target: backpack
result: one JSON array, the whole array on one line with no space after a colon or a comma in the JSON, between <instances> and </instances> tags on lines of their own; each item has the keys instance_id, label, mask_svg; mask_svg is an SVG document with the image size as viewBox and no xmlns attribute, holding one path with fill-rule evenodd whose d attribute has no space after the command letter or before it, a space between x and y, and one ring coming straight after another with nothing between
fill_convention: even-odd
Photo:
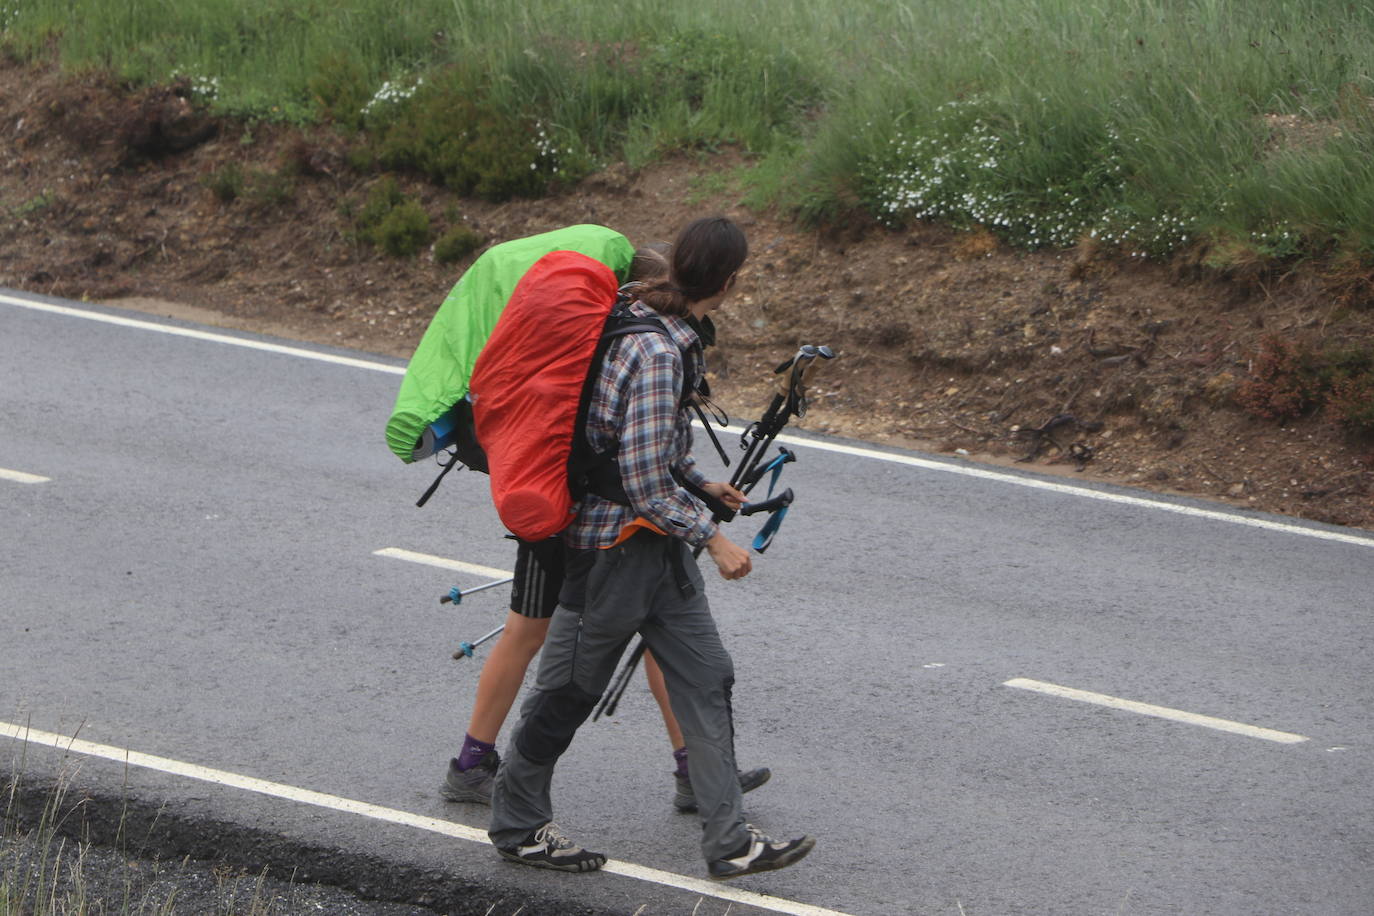
<instances>
[{"instance_id":1,"label":"backpack","mask_svg":"<svg viewBox=\"0 0 1374 916\"><path fill-rule=\"evenodd\" d=\"M486 455L493 502L504 525L520 539L535 541L554 536L573 520L576 502L588 486L589 472L613 463L613 456L592 455L583 432L591 391L607 348L619 336L640 331L668 332L659 322L637 318L615 308L619 299L617 277L603 264L575 251L556 251L538 260L519 282L474 368L470 389L475 435ZM618 488L618 474L610 476L613 496Z\"/></svg>"},{"instance_id":2,"label":"backpack","mask_svg":"<svg viewBox=\"0 0 1374 916\"><path fill-rule=\"evenodd\" d=\"M573 520L577 503L588 491L627 504L614 454L593 454L583 432L591 393L606 353L625 334L643 332L669 333L660 322L628 313L628 297L620 295L618 274L606 260L620 261L621 248L607 233L622 241L630 256L634 253L622 236L600 227L581 226L494 247L482 256L501 253L502 266L522 270L498 308L494 309L489 280L464 287L483 259L479 257L436 315L410 365L417 367L426 341L437 340L426 352L469 360L470 368L430 364L426 373L407 371L388 430L388 442L401 460L413 460L453 447L457 462L490 475L493 501L503 524L520 539L537 542L557 534ZM685 353L682 404L688 403L698 386ZM420 419L457 391L462 393L421 428ZM583 248L559 247L540 252L552 242L571 242L574 229ZM436 377L443 396L432 397L422 380L432 387ZM520 257L506 257L505 246L517 246Z\"/></svg>"},{"instance_id":3,"label":"backpack","mask_svg":"<svg viewBox=\"0 0 1374 916\"><path fill-rule=\"evenodd\" d=\"M471 427L470 405L464 400L477 358L487 342L519 281L539 259L554 251L577 251L621 277L627 275L634 248L623 235L603 226L577 225L499 244L480 255L458 281L435 314L409 362L385 430L387 445L403 462L410 463L455 444L466 444L461 439ZM468 457L477 457L468 447Z\"/></svg>"}]
</instances>

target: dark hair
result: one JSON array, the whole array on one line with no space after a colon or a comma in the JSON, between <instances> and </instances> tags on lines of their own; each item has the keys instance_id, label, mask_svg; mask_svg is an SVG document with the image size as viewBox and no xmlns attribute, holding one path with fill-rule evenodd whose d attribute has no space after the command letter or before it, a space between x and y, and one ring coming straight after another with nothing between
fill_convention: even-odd
<instances>
[{"instance_id":1,"label":"dark hair","mask_svg":"<svg viewBox=\"0 0 1374 916\"><path fill-rule=\"evenodd\" d=\"M723 291L747 257L748 247L744 233L731 219L722 216L697 219L682 230L673 244L669 276L667 280L652 282L639 294L639 300L661 314L686 316L691 303L712 297Z\"/></svg>"},{"instance_id":2,"label":"dark hair","mask_svg":"<svg viewBox=\"0 0 1374 916\"><path fill-rule=\"evenodd\" d=\"M653 242L636 248L629 269L628 282L651 282L666 278L670 272L670 259L671 246L665 242Z\"/></svg>"}]
</instances>

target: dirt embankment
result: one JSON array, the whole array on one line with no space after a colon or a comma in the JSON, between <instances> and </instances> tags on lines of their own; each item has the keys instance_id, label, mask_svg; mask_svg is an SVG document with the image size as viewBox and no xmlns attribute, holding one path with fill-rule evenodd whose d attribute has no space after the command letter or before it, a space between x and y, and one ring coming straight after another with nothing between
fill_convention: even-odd
<instances>
[{"instance_id":1,"label":"dirt embankment","mask_svg":"<svg viewBox=\"0 0 1374 916\"><path fill-rule=\"evenodd\" d=\"M1280 425L1242 411L1235 400L1267 335L1313 347L1374 348L1374 307L1310 273L1218 277L1195 265L1137 263L1094 251L1024 254L1001 247L989 236L924 228L894 233L860 217L823 231L806 230L775 214L747 212L727 179L732 158L681 157L634 173L616 166L548 199L497 204L467 200L399 175L401 191L421 201L438 232L463 222L494 242L576 222L610 224L634 240L669 239L690 217L723 210L744 223L753 248L738 294L722 315L722 345L713 357L717 394L733 416L752 416L764 405L768 371L800 343L828 343L842 355L818 382L805 428L1000 462L1198 496L1322 521L1374 528L1374 443L1352 437L1319 412ZM325 129L304 132L207 119L176 91L123 92L0 61L0 286L189 315L201 320L406 357L466 262L441 265L429 254L397 260L355 240L355 216L376 179L348 168L346 139ZM237 175L232 195L224 190L225 175Z\"/></svg>"}]
</instances>

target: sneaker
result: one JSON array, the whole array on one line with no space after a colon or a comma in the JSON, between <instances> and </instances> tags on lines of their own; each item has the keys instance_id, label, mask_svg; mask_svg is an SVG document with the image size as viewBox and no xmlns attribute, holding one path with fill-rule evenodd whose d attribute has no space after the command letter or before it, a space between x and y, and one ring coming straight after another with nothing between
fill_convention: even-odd
<instances>
[{"instance_id":1,"label":"sneaker","mask_svg":"<svg viewBox=\"0 0 1374 916\"><path fill-rule=\"evenodd\" d=\"M505 859L535 867L574 872L584 872L598 870L606 861L605 855L588 851L575 845L561 833L556 824L550 822L532 833L519 846L507 847L498 847L498 853Z\"/></svg>"},{"instance_id":2,"label":"sneaker","mask_svg":"<svg viewBox=\"0 0 1374 916\"><path fill-rule=\"evenodd\" d=\"M783 868L801 859L809 853L814 846L814 838L805 836L788 841L774 841L752 825L745 824L752 837L735 855L709 862L708 868L711 879L726 879L758 872Z\"/></svg>"},{"instance_id":3,"label":"sneaker","mask_svg":"<svg viewBox=\"0 0 1374 916\"><path fill-rule=\"evenodd\" d=\"M673 803L677 811L683 813L696 812L698 808L694 792L688 777L674 775L676 790ZM742 793L747 793L766 783L771 777L771 770L765 766L745 771L738 771L739 782Z\"/></svg>"},{"instance_id":4,"label":"sneaker","mask_svg":"<svg viewBox=\"0 0 1374 916\"><path fill-rule=\"evenodd\" d=\"M440 788L441 795L448 801L484 804L490 804L496 775L500 762L499 753L493 749L487 753L477 765L467 770L459 770L457 758L451 758L445 779Z\"/></svg>"}]
</instances>

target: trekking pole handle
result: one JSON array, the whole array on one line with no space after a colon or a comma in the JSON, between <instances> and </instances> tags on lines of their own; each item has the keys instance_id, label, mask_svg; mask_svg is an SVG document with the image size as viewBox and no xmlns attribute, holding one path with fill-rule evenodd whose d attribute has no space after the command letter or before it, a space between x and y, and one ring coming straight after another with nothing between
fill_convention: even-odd
<instances>
[{"instance_id":1,"label":"trekking pole handle","mask_svg":"<svg viewBox=\"0 0 1374 916\"><path fill-rule=\"evenodd\" d=\"M795 462L798 458L793 451L785 447L779 447L779 453L774 459L766 464L759 463L740 481L739 488L747 494L763 477L767 473L777 465Z\"/></svg>"},{"instance_id":2,"label":"trekking pole handle","mask_svg":"<svg viewBox=\"0 0 1374 916\"><path fill-rule=\"evenodd\" d=\"M777 495L759 502L747 503L739 509L739 515L750 516L760 512L771 513L791 505L793 498L793 491L789 487Z\"/></svg>"},{"instance_id":3,"label":"trekking pole handle","mask_svg":"<svg viewBox=\"0 0 1374 916\"><path fill-rule=\"evenodd\" d=\"M465 641L460 644L459 649L454 652L452 657L456 660L466 657L472 658L475 648L501 633L505 628L504 624L500 626L472 642Z\"/></svg>"},{"instance_id":4,"label":"trekking pole handle","mask_svg":"<svg viewBox=\"0 0 1374 916\"><path fill-rule=\"evenodd\" d=\"M449 593L439 599L441 604L451 602L456 605L461 604L463 598L469 595L513 582L513 577L509 577L464 590L456 586L450 589Z\"/></svg>"}]
</instances>

